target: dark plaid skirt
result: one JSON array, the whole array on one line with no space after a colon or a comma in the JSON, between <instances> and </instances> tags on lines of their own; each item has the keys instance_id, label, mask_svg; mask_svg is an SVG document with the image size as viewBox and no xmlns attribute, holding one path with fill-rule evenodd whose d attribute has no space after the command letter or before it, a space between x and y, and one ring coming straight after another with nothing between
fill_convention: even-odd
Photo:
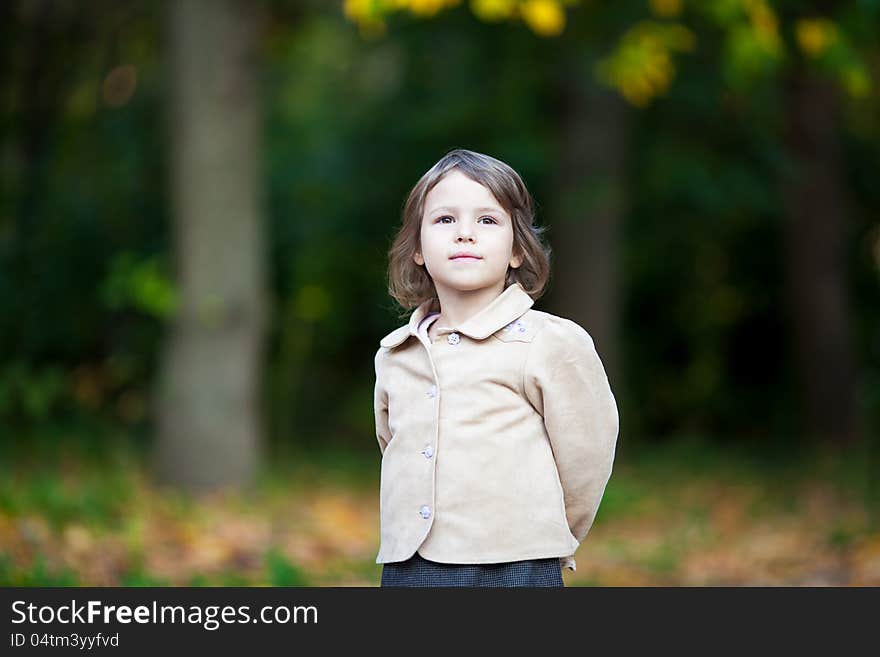
<instances>
[{"instance_id":1,"label":"dark plaid skirt","mask_svg":"<svg viewBox=\"0 0 880 657\"><path fill-rule=\"evenodd\" d=\"M428 561L417 552L407 561L383 564L380 586L385 587L564 587L559 559L556 557L487 564L451 564Z\"/></svg>"}]
</instances>

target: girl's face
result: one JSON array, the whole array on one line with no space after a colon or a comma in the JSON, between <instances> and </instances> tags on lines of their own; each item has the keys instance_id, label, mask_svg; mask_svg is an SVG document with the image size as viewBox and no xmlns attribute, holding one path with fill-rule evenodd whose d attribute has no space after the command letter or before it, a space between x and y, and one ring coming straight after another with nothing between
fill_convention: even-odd
<instances>
[{"instance_id":1,"label":"girl's face","mask_svg":"<svg viewBox=\"0 0 880 657\"><path fill-rule=\"evenodd\" d=\"M425 265L438 291L473 291L503 285L509 266L516 268L521 265L521 258L513 255L513 232L512 219L486 187L455 169L445 175L426 195L420 233L422 251L412 256L417 265ZM460 253L471 254L472 257L460 257Z\"/></svg>"}]
</instances>

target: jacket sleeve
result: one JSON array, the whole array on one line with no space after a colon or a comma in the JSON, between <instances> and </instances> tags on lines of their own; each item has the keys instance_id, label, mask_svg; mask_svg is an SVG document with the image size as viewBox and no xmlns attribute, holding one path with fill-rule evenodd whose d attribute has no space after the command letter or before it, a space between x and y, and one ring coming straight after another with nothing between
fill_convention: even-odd
<instances>
[{"instance_id":1,"label":"jacket sleeve","mask_svg":"<svg viewBox=\"0 0 880 657\"><path fill-rule=\"evenodd\" d=\"M607 376L591 336L578 324L568 319L552 316L536 335L526 359L523 380L524 391L530 402L543 417L563 490L567 520L573 535L581 544L591 527L611 474L619 428L618 409ZM561 559L561 566L577 570L572 556Z\"/></svg>"},{"instance_id":2,"label":"jacket sleeve","mask_svg":"<svg viewBox=\"0 0 880 657\"><path fill-rule=\"evenodd\" d=\"M387 391L385 384L384 371L382 366L385 347L380 347L375 356L374 360L375 374L374 399L375 431L381 455L383 455L388 443L391 439L388 418L388 400Z\"/></svg>"}]
</instances>

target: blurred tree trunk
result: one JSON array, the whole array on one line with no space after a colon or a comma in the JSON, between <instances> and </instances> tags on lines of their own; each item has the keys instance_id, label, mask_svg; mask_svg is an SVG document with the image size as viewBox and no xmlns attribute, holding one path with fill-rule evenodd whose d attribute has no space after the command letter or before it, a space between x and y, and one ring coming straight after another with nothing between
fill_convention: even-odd
<instances>
[{"instance_id":1,"label":"blurred tree trunk","mask_svg":"<svg viewBox=\"0 0 880 657\"><path fill-rule=\"evenodd\" d=\"M809 435L840 443L850 443L858 434L855 398L855 374L845 249L847 233L845 197L840 146L836 130L839 124L837 91L831 82L803 69L794 69L786 87L787 114L785 139L792 170L784 174L781 182L786 215L786 271L791 323L794 338L793 353Z\"/></svg>"},{"instance_id":2,"label":"blurred tree trunk","mask_svg":"<svg viewBox=\"0 0 880 657\"><path fill-rule=\"evenodd\" d=\"M164 349L157 388L158 420L156 467L160 480L192 490L248 483L259 466L262 443L259 385L265 319L264 246L260 165L260 101L258 49L263 22L260 4L234 0L188 0L168 3L171 186L179 304Z\"/></svg>"},{"instance_id":3,"label":"blurred tree trunk","mask_svg":"<svg viewBox=\"0 0 880 657\"><path fill-rule=\"evenodd\" d=\"M556 174L557 187L548 238L553 248L552 292L548 293L548 300L554 311L581 324L593 338L610 380L615 383L622 374L619 359L620 290L621 286L619 244L625 197L625 166L629 110L617 93L595 85L586 56L575 49L569 57L567 72L562 82L558 170Z\"/></svg>"}]
</instances>

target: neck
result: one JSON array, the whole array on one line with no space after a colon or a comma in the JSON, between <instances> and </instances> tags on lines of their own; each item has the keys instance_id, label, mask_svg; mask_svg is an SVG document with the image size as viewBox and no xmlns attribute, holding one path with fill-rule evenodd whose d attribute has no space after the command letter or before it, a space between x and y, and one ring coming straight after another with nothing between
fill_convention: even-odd
<instances>
[{"instance_id":1,"label":"neck","mask_svg":"<svg viewBox=\"0 0 880 657\"><path fill-rule=\"evenodd\" d=\"M440 304L441 312L440 316L435 323L436 327L456 328L460 326L487 306L505 290L504 280L498 284L476 290L463 291L446 288L437 287L437 293Z\"/></svg>"}]
</instances>

